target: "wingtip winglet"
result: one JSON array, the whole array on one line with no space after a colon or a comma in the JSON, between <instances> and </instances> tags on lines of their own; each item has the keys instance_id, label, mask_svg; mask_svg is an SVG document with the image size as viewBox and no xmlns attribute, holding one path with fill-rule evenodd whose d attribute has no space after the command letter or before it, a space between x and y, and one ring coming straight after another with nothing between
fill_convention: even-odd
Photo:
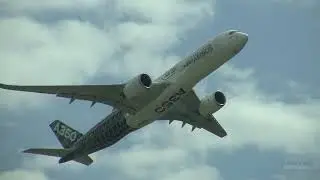
<instances>
[{"instance_id":1,"label":"wingtip winglet","mask_svg":"<svg viewBox=\"0 0 320 180\"><path fill-rule=\"evenodd\" d=\"M21 153L31 153L32 151L32 149L28 149L21 151Z\"/></svg>"},{"instance_id":2,"label":"wingtip winglet","mask_svg":"<svg viewBox=\"0 0 320 180\"><path fill-rule=\"evenodd\" d=\"M5 83L0 83L0 89L6 89L10 90L10 88L14 85L3 84Z\"/></svg>"},{"instance_id":3,"label":"wingtip winglet","mask_svg":"<svg viewBox=\"0 0 320 180\"><path fill-rule=\"evenodd\" d=\"M226 131L224 130L220 132L219 137L223 138L227 136L228 135Z\"/></svg>"}]
</instances>

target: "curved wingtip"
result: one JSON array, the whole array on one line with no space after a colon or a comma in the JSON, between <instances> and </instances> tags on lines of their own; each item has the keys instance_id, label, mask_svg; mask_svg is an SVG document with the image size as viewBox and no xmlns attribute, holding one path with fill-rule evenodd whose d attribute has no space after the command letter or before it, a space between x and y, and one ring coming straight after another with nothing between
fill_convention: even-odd
<instances>
[{"instance_id":1,"label":"curved wingtip","mask_svg":"<svg viewBox=\"0 0 320 180\"><path fill-rule=\"evenodd\" d=\"M9 85L1 83L0 84L0 89L7 89L7 88Z\"/></svg>"},{"instance_id":2,"label":"curved wingtip","mask_svg":"<svg viewBox=\"0 0 320 180\"><path fill-rule=\"evenodd\" d=\"M219 137L221 137L222 138L227 136L228 135L226 131L224 130L219 133Z\"/></svg>"},{"instance_id":3,"label":"curved wingtip","mask_svg":"<svg viewBox=\"0 0 320 180\"><path fill-rule=\"evenodd\" d=\"M32 153L33 151L33 149L28 149L21 151L21 153Z\"/></svg>"}]
</instances>

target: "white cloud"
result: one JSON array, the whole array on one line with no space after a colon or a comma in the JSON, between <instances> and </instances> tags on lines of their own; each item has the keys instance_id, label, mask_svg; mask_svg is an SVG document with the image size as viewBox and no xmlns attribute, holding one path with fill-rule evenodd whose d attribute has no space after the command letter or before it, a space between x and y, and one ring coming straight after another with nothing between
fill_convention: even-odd
<instances>
[{"instance_id":1,"label":"white cloud","mask_svg":"<svg viewBox=\"0 0 320 180\"><path fill-rule=\"evenodd\" d=\"M213 15L212 9L214 5L214 1L208 0L195 1L189 0L178 0L174 1L168 0L158 1L138 0L134 0L129 2L124 0L118 0L117 3L119 9L126 13L130 14L134 14L144 19L151 20L152 22L164 24L177 24L186 26L186 25L190 26L194 26L199 20L204 19L204 16Z\"/></svg>"},{"instance_id":2,"label":"white cloud","mask_svg":"<svg viewBox=\"0 0 320 180\"><path fill-rule=\"evenodd\" d=\"M260 91L256 84L254 76L254 71L249 69L243 71L232 66L226 65L221 70L226 72L219 72L217 76L223 79L229 87L227 93L233 95L233 97L226 107L216 114L217 119L227 130L229 134L226 138L221 139L203 130L196 129L193 133L189 124L181 129L181 122L175 121L172 125L159 123L152 124L130 135L131 144L129 148L114 152L107 150L97 153L97 161L94 162L96 167L103 167L130 178L135 179L148 179L156 177L159 179L182 179L187 177L191 179L193 173L197 176L203 178L220 179L222 178L214 167L210 167L205 163L209 156L214 157L217 152L232 152L249 145L253 145L262 151L277 150L293 154L309 154L318 151L320 145L319 141L316 141L320 134L318 118L320 114L317 110L320 106L320 102L314 102L306 104L287 104L276 99L277 96L270 96ZM208 94L210 83L205 81L199 89ZM166 177L160 176L167 173Z\"/></svg>"},{"instance_id":3,"label":"white cloud","mask_svg":"<svg viewBox=\"0 0 320 180\"><path fill-rule=\"evenodd\" d=\"M104 57L108 57L118 49L112 43L112 37L109 37L95 28L87 24L82 24L78 22L68 21L64 21L52 26L47 26L26 18L13 18L11 19L5 19L0 21L1 40L0 47L0 52L3 59L0 61L1 69L1 80L13 83L31 83L29 84L42 83L50 84L59 83L79 83L87 76L91 76L95 74Z\"/></svg>"},{"instance_id":4,"label":"white cloud","mask_svg":"<svg viewBox=\"0 0 320 180\"><path fill-rule=\"evenodd\" d=\"M277 99L277 95L266 94L258 88L254 73L251 69L241 71L241 70L225 64L219 71L217 75L226 87L224 88L228 100L227 105L215 114L216 118L228 132L228 136L222 139L218 138L204 130L197 130L191 133L191 126L186 126L181 130L181 122L175 122L168 132L162 133L155 133L156 129L147 131L142 134L149 133L153 134L146 136L149 138L163 136L162 138L167 140L167 145L169 145L199 152L206 151L212 149L228 150L233 151L248 145L254 145L262 150L280 150L289 153L313 153L319 150L320 144L319 138L320 136L320 123L318 120L319 114L320 102L316 100L311 100L297 104L293 104L285 103ZM202 87L197 87L202 91L201 95L210 93L216 89L208 88L212 85L208 82L201 82ZM164 127L158 127L162 132Z\"/></svg>"},{"instance_id":5,"label":"white cloud","mask_svg":"<svg viewBox=\"0 0 320 180\"><path fill-rule=\"evenodd\" d=\"M39 155L25 155L21 165L21 169L26 170L32 171L36 170L38 171L45 172L48 170L54 170L58 171L60 170L67 169L70 171L75 172L79 172L87 168L89 168L88 167L82 164L78 163L74 161L70 161L66 163L62 164L58 164L59 158L60 157L55 157ZM93 154L89 156L95 161L96 160L96 156L97 155ZM55 148L57 147L52 147Z\"/></svg>"},{"instance_id":6,"label":"white cloud","mask_svg":"<svg viewBox=\"0 0 320 180\"><path fill-rule=\"evenodd\" d=\"M160 180L181 179L193 179L196 177L203 179L209 179L216 180L221 179L220 173L216 168L208 166L204 161L204 158L193 156L188 149L184 149L176 146L162 147L155 147L156 143L147 143L134 145L127 150L105 153L101 153L96 164L103 168L107 168L120 173L122 177L124 176L131 179L156 179Z\"/></svg>"},{"instance_id":7,"label":"white cloud","mask_svg":"<svg viewBox=\"0 0 320 180\"><path fill-rule=\"evenodd\" d=\"M26 158L23 160L21 172L30 173L30 177L34 171L39 173L53 170L57 173L64 171L75 171L79 173L88 168L99 170L102 169L113 173L108 173L109 178L116 179L119 177L119 179L137 179L141 180L146 179L168 180L175 179L194 179L195 177L199 177L203 179L218 180L222 180L220 173L215 167L207 165L205 156L194 155L190 149L185 149L176 146L160 147L158 146L156 141L146 141L146 136L144 136L138 141L140 142L131 146L127 149L123 149L113 152L109 149L90 155L94 159L94 163L89 167L77 163L72 161L67 163L58 165L57 162L58 158L41 156L34 156L30 158ZM155 135L151 140L154 140ZM142 140L143 144L139 141Z\"/></svg>"},{"instance_id":8,"label":"white cloud","mask_svg":"<svg viewBox=\"0 0 320 180\"><path fill-rule=\"evenodd\" d=\"M320 115L317 110L320 106L320 102L316 101L311 101L306 103L294 104L290 104L277 100L277 95L268 95L259 90L254 74L253 70L242 70L226 64L219 72L217 76L223 80L227 87L226 95L232 97L227 103L226 107L217 112L215 116L227 131L229 135L225 138L221 139L203 130L196 130L191 133L191 127L187 125L181 129L181 122L175 122L171 125L165 124L154 124L139 131L139 136L131 135L135 137L134 144L137 144L139 151L134 148L130 150L144 154L150 154L150 146L154 154L162 154L154 150L169 147L175 150L184 152L188 158L191 153L197 153L197 157L206 157L207 153L211 150L234 151L247 145L253 145L263 151L272 150L278 150L290 153L296 153L301 154L317 152L320 146L319 135L320 122L316 119ZM210 93L215 90L209 88L210 84L208 81L203 81L197 89L201 91L201 96ZM132 157L138 154L133 152ZM179 160L179 157L174 158Z\"/></svg>"},{"instance_id":9,"label":"white cloud","mask_svg":"<svg viewBox=\"0 0 320 180\"><path fill-rule=\"evenodd\" d=\"M186 152L180 149L169 148L165 149L156 149L148 147L144 146L135 146L125 151L105 154L107 155L102 158L98 158L97 163L101 164L101 163L111 169L114 169L129 177L136 179L148 179L152 177L157 177L163 174L180 170L182 165L186 164ZM99 162L99 159L103 161Z\"/></svg>"},{"instance_id":10,"label":"white cloud","mask_svg":"<svg viewBox=\"0 0 320 180\"><path fill-rule=\"evenodd\" d=\"M101 0L58 0L54 1L46 0L36 0L28 2L27 1L19 0L10 0L8 1L4 0L0 0L0 4L4 10L5 9L9 11L31 11L45 11L49 9L71 9L76 7L81 8L90 8L97 7L103 4L107 1Z\"/></svg>"},{"instance_id":11,"label":"white cloud","mask_svg":"<svg viewBox=\"0 0 320 180\"><path fill-rule=\"evenodd\" d=\"M159 180L175 180L179 179L184 180L191 180L195 179L208 180L222 180L222 178L216 168L214 168L211 166L195 166L195 167L188 169L184 169L180 171L170 174L163 178L159 178Z\"/></svg>"},{"instance_id":12,"label":"white cloud","mask_svg":"<svg viewBox=\"0 0 320 180\"><path fill-rule=\"evenodd\" d=\"M0 46L0 54L2 58L0 62L0 82L18 84L80 84L97 75L115 76L125 79L142 72L147 72L155 78L180 59L177 55L168 53L172 48L179 46L181 37L191 28L196 28L198 23L206 19L212 18L214 1L209 0L201 1L156 1L152 3L144 1L129 2L119 1L109 1L113 7L115 18L121 17L121 22L114 18L105 20L105 29L99 29L92 23L64 20L49 24L45 24L35 20L28 16L20 17L4 18L0 20ZM162 179L191 177L195 176L199 177L200 173L210 179L216 179L219 175L217 170L204 164L194 167L185 167L185 162L190 160L182 149L169 149L161 151L147 148L143 151L137 147L131 151L116 154L105 161L97 159L95 163L108 163L113 158L119 165L109 164L109 168L118 168L125 167L125 174L129 176L153 178L157 172L160 178L161 172L168 175ZM47 10L60 9L73 11L73 8L81 8L81 4L73 7L71 1L57 1L53 2L41 1L28 4L16 0L7 3L5 7L13 14L22 14L26 12L43 12ZM14 110L21 107L44 107L45 99L39 99L40 95L5 91L1 98L1 103ZM22 165L24 172L31 172L35 169L43 171L50 169L56 169L57 158L38 156L33 159L24 161ZM158 158L158 162L162 164L158 168L151 156L157 157L160 152L163 156ZM96 0L94 3L82 8L89 8L101 4ZM178 165L178 171L172 171L175 167L168 167L167 163ZM127 162L128 157L132 163ZM76 163L70 163L73 167ZM144 155L149 153L149 157ZM66 168L70 168L67 163Z\"/></svg>"},{"instance_id":13,"label":"white cloud","mask_svg":"<svg viewBox=\"0 0 320 180\"><path fill-rule=\"evenodd\" d=\"M16 84L75 84L82 83L86 78L94 75L104 59L110 57L118 48L112 44L112 38L95 28L86 24L82 24L78 22L67 21L61 22L53 26L47 26L26 18L13 18L9 19L0 20L0 39L3 39L0 43L0 52L2 59L0 62L0 70L1 82ZM33 94L29 96L23 96L22 93L10 92L11 96L4 96L1 103L5 103L11 106L21 104L21 102L26 102L29 104L35 105L39 103L38 99L36 98L38 102L34 102L35 97L39 97L39 95Z\"/></svg>"},{"instance_id":14,"label":"white cloud","mask_svg":"<svg viewBox=\"0 0 320 180\"><path fill-rule=\"evenodd\" d=\"M317 119L320 114L317 110L320 106L320 101L311 99L300 103L292 104L283 102L278 99L276 94L264 94L258 87L254 74L251 74L247 79L241 80L239 78L237 83L226 83L229 88L229 93L235 95L223 111L217 113L217 117L226 120L221 122L229 127L230 135L227 139L234 143L246 144L248 143L258 145L259 148L264 149L275 148L285 150L286 152L299 153L306 153L315 152L320 147L320 143L315 141L320 134L319 128L320 123Z\"/></svg>"},{"instance_id":15,"label":"white cloud","mask_svg":"<svg viewBox=\"0 0 320 180\"><path fill-rule=\"evenodd\" d=\"M0 180L22 180L20 179L29 180L48 180L47 176L43 173L39 171L29 171L21 169L16 169L18 170L15 170L3 172L0 173Z\"/></svg>"},{"instance_id":16,"label":"white cloud","mask_svg":"<svg viewBox=\"0 0 320 180\"><path fill-rule=\"evenodd\" d=\"M106 20L106 28L102 30L89 23L70 20L65 20L49 24L44 24L27 17L4 18L0 20L0 54L2 58L0 62L0 81L12 84L80 84L93 77L99 72L109 75L117 75L117 77L128 78L143 71L149 73L153 76L158 75L179 59L176 55L167 54L166 52L179 44L179 37L189 29L213 13L212 7L213 1L207 0L196 3L192 1L160 1L147 5L142 2L128 3L117 1L110 3L115 9L115 17L121 16L125 13L131 20L122 21ZM40 107L45 99L34 98L44 96L6 91L6 95L0 102L10 108L19 107ZM11 1L7 3L9 11L13 8L21 8L31 10L35 7L57 7L70 5L71 1L61 2L42 2L28 4ZM147 18L148 21L138 22L134 19ZM83 7L92 7L84 2ZM177 14L177 9L185 9ZM98 4L102 1L94 1L93 4Z\"/></svg>"},{"instance_id":17,"label":"white cloud","mask_svg":"<svg viewBox=\"0 0 320 180\"><path fill-rule=\"evenodd\" d=\"M140 21L129 20L121 21L106 20L106 30L101 30L92 24L68 20L61 21L50 25L43 24L28 17L18 17L0 20L0 82L19 84L80 84L97 75L117 76L125 79L142 72L147 72L154 76L158 75L179 59L177 55L167 53L167 51L179 45L181 37L191 28L196 28L195 24L213 15L213 1L167 1L139 1L110 1L116 12L115 17L124 15ZM175 179L200 178L217 179L221 178L217 169L208 166L204 161L211 149L227 151L235 150L249 144L258 146L261 150L279 149L289 152L313 152L320 145L314 141L319 135L319 124L317 120L319 106L319 102L312 101L307 104L287 104L277 100L275 96L268 95L259 90L252 70L239 69L225 64L218 74L225 81L227 97L233 97L224 108L215 115L228 132L228 137L221 139L203 130L196 130L191 134L191 127L187 125L181 130L181 125L175 122L172 126L166 125L152 125L143 129L133 139L136 144L126 150L114 153L101 153L102 158L97 158L93 166L101 166L118 171L129 177L137 179L153 179L156 174L159 179ZM29 4L16 0L6 3L10 10L19 10L28 11L43 9L67 8L72 9L74 1L35 1ZM44 99L38 99L39 95L25 95L15 92L9 94L6 90L6 95L1 95L1 103L13 108L26 107L32 105L36 107L42 106ZM36 169L46 169L55 167L58 158L46 159L38 158L30 162L25 162L24 167L34 163ZM46 178L41 172L21 170L3 173L0 177L14 178L15 174L28 173L39 178ZM211 84L207 81L203 81L196 89L203 95L209 93ZM99 6L100 1L91 1L89 5L83 3L85 7ZM165 177L159 176L166 173Z\"/></svg>"}]
</instances>

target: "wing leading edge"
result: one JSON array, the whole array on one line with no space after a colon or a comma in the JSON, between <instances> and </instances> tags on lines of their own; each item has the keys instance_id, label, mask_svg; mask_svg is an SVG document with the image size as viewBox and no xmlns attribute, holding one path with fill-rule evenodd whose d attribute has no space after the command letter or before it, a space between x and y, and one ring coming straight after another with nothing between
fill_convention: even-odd
<instances>
[{"instance_id":1,"label":"wing leading edge","mask_svg":"<svg viewBox=\"0 0 320 180\"><path fill-rule=\"evenodd\" d=\"M182 128L185 124L189 124L193 126L192 131L196 128L202 128L212 133L221 138L226 136L227 132L225 130L219 123L213 115L211 115L207 117L205 117L199 114L198 109L200 102L199 98L197 96L194 91L191 91L181 102L177 103L175 107L172 108L166 115L162 116L159 120L169 120L169 124L170 123L174 120L183 121Z\"/></svg>"},{"instance_id":2,"label":"wing leading edge","mask_svg":"<svg viewBox=\"0 0 320 180\"><path fill-rule=\"evenodd\" d=\"M14 85L0 84L0 89L4 89L18 91L30 92L48 94L53 94L59 97L70 98L70 103L77 99L78 100L84 100L92 102L91 107L96 103L100 103L112 106L115 108L120 109L125 112L131 113L135 113L141 105L136 103L134 104L124 97L122 94L125 84L103 85L67 85L45 86L30 86ZM162 83L154 83L148 91L148 99L152 99L154 95L155 96L161 93L162 90L166 88L168 84Z\"/></svg>"}]
</instances>

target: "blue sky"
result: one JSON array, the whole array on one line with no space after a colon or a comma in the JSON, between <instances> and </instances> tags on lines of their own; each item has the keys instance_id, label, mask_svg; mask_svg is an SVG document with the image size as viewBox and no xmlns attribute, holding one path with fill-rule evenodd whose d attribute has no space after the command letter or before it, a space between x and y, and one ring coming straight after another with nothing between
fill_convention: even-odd
<instances>
[{"instance_id":1,"label":"blue sky","mask_svg":"<svg viewBox=\"0 0 320 180\"><path fill-rule=\"evenodd\" d=\"M320 146L319 106L319 71L318 46L320 25L318 21L320 5L315 1L257 1L248 0L239 2L234 0L220 1L203 0L199 1L135 1L125 2L120 0L106 1L72 0L52 2L36 1L30 4L20 0L12 0L2 4L0 11L0 81L5 83L22 84L107 84L124 82L141 72L146 72L155 77L205 42L219 33L229 29L237 29L249 34L249 41L244 50L220 69L198 84L196 90L200 97L220 89L226 94L229 103L215 115L229 133L228 138L220 139L202 130L197 130L191 133L191 126L181 127L180 123L176 122L169 126L167 122L157 122L128 136L113 147L94 154L95 162L91 167L84 167L75 163L58 164L58 159L20 154L21 149L33 147L61 147L48 126L54 119L59 119L82 132L86 131L110 112L111 108L100 104L90 109L90 102L75 101L72 105L68 105L68 100L47 95L0 91L0 135L1 145L0 180L28 178L42 180L79 178L78 179L96 178L123 179L192 179L196 178L234 180L275 180L292 178L312 180L318 175L310 169L320 168L318 150ZM308 169L302 170L302 165L296 165L300 170L284 170L283 165L288 161L292 163L298 161L319 164L308 165Z\"/></svg>"}]
</instances>

